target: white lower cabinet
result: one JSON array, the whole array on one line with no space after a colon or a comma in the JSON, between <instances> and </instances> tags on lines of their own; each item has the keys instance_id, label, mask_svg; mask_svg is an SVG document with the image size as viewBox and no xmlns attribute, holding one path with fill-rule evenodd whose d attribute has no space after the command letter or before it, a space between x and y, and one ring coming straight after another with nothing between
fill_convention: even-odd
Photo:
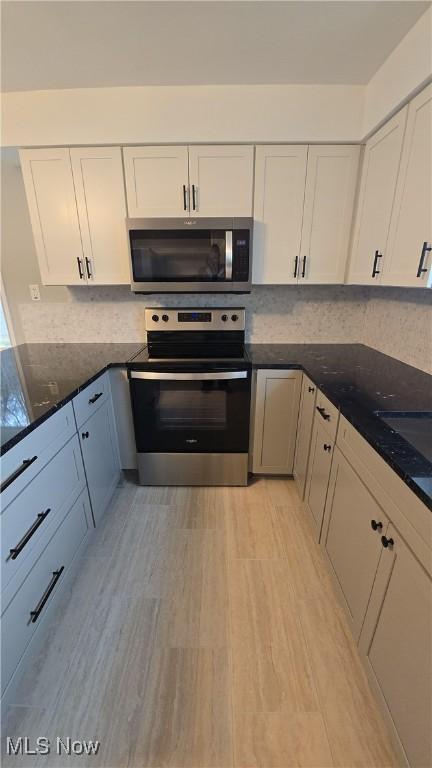
<instances>
[{"instance_id":1,"label":"white lower cabinet","mask_svg":"<svg viewBox=\"0 0 432 768\"><path fill-rule=\"evenodd\" d=\"M79 436L95 526L99 522L105 512L120 477L120 469L116 430L112 411L111 398L109 397L79 429Z\"/></svg>"},{"instance_id":2,"label":"white lower cabinet","mask_svg":"<svg viewBox=\"0 0 432 768\"><path fill-rule=\"evenodd\" d=\"M85 538L89 527L88 490L84 490L78 498L47 544L44 550L18 591L10 602L2 600L4 610L2 616L2 694L7 687L25 651L36 631L44 622L52 602L62 589L68 568L81 544Z\"/></svg>"},{"instance_id":3,"label":"white lower cabinet","mask_svg":"<svg viewBox=\"0 0 432 768\"><path fill-rule=\"evenodd\" d=\"M427 567L419 561L393 525L389 525L385 541L389 543L383 550L359 644L372 685L378 695L390 727L397 735L405 762L413 768L426 768L432 765L432 595L431 560L429 556Z\"/></svg>"},{"instance_id":4,"label":"white lower cabinet","mask_svg":"<svg viewBox=\"0 0 432 768\"><path fill-rule=\"evenodd\" d=\"M353 634L357 638L361 630L382 550L381 537L387 533L388 519L380 506L337 447L335 447L327 498L323 528L322 542L331 572L352 625Z\"/></svg>"},{"instance_id":5,"label":"white lower cabinet","mask_svg":"<svg viewBox=\"0 0 432 768\"><path fill-rule=\"evenodd\" d=\"M303 499L305 490L307 468L309 456L314 414L315 410L316 394L316 387L310 379L303 373L301 396L298 421L295 453L293 474L301 500Z\"/></svg>"},{"instance_id":6,"label":"white lower cabinet","mask_svg":"<svg viewBox=\"0 0 432 768\"><path fill-rule=\"evenodd\" d=\"M320 536L326 499L331 465L334 446L334 441L327 433L324 426L317 415L315 415L314 422L307 475L305 497L305 503L312 515L316 527L318 540Z\"/></svg>"},{"instance_id":7,"label":"white lower cabinet","mask_svg":"<svg viewBox=\"0 0 432 768\"><path fill-rule=\"evenodd\" d=\"M252 472L260 474L292 474L293 467L302 373L297 370L262 369L257 372L255 405Z\"/></svg>"}]
</instances>

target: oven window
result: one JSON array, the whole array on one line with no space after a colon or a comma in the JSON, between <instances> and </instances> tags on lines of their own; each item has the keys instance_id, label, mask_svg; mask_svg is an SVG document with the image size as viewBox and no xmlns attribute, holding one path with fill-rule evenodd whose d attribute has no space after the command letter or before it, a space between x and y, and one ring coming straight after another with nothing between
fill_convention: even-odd
<instances>
[{"instance_id":1,"label":"oven window","mask_svg":"<svg viewBox=\"0 0 432 768\"><path fill-rule=\"evenodd\" d=\"M225 231L217 230L186 231L176 230L151 231L131 230L130 235L133 274L135 281L198 281L202 282L221 281L225 280L226 268Z\"/></svg>"},{"instance_id":2,"label":"oven window","mask_svg":"<svg viewBox=\"0 0 432 768\"><path fill-rule=\"evenodd\" d=\"M200 390L194 389L181 390L177 388L170 390L164 389L160 391L156 407L157 411L158 429L165 430L222 430L227 428L227 393L214 387L214 382L203 382Z\"/></svg>"}]
</instances>

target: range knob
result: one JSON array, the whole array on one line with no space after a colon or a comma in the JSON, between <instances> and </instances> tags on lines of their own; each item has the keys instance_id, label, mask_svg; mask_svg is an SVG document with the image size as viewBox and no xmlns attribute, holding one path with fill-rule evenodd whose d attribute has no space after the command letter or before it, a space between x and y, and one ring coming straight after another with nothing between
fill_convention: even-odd
<instances>
[{"instance_id":1,"label":"range knob","mask_svg":"<svg viewBox=\"0 0 432 768\"><path fill-rule=\"evenodd\" d=\"M228 316L227 314L223 314L221 317L221 319L224 323L225 322L228 320Z\"/></svg>"},{"instance_id":2,"label":"range knob","mask_svg":"<svg viewBox=\"0 0 432 768\"><path fill-rule=\"evenodd\" d=\"M157 322L159 321L159 316L157 314L153 314L152 317L152 321Z\"/></svg>"},{"instance_id":3,"label":"range knob","mask_svg":"<svg viewBox=\"0 0 432 768\"><path fill-rule=\"evenodd\" d=\"M235 322L238 320L238 316L237 314L233 314L231 318L232 321Z\"/></svg>"},{"instance_id":4,"label":"range knob","mask_svg":"<svg viewBox=\"0 0 432 768\"><path fill-rule=\"evenodd\" d=\"M166 314L164 314L162 315L162 319L164 322L168 322L169 318L170 317Z\"/></svg>"}]
</instances>

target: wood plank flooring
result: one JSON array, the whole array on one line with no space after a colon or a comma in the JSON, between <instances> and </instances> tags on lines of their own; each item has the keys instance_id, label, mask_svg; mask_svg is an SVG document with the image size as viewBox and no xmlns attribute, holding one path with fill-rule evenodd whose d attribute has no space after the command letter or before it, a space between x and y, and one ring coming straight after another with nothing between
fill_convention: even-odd
<instances>
[{"instance_id":1,"label":"wood plank flooring","mask_svg":"<svg viewBox=\"0 0 432 768\"><path fill-rule=\"evenodd\" d=\"M4 713L3 738L19 736L100 740L97 756L4 756L4 766L97 766L103 768L285 768L300 766L311 768L388 768L398 765L373 699L344 616L334 596L321 553L291 480L261 479L242 489L142 488L125 479L81 562L78 574L44 648L18 690L11 705Z\"/></svg>"}]
</instances>

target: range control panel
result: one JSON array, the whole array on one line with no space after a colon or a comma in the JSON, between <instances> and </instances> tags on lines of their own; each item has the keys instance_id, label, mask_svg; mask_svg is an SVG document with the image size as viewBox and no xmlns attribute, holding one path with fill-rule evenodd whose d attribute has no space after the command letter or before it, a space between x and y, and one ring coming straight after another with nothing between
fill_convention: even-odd
<instances>
[{"instance_id":1,"label":"range control panel","mask_svg":"<svg viewBox=\"0 0 432 768\"><path fill-rule=\"evenodd\" d=\"M166 308L158 307L156 308L146 308L145 313L145 326L147 331L200 330L230 330L245 331L245 308L231 307L204 309L194 309Z\"/></svg>"}]
</instances>

